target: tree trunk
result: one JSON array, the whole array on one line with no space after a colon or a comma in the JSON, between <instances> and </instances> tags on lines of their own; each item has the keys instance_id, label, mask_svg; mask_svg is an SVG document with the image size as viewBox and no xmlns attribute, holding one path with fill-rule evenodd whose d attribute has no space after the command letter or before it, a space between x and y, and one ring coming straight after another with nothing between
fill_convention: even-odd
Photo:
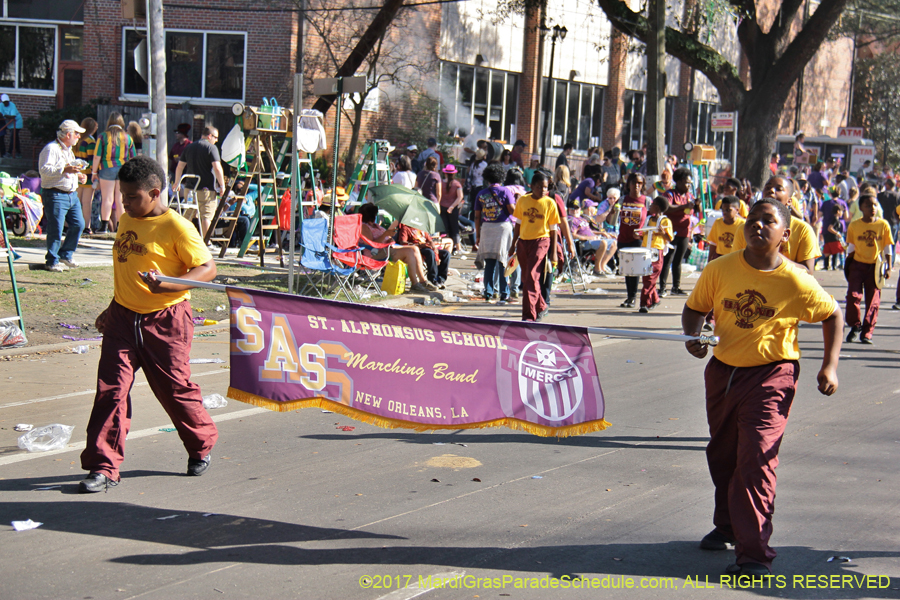
<instances>
[{"instance_id":1,"label":"tree trunk","mask_svg":"<svg viewBox=\"0 0 900 600\"><path fill-rule=\"evenodd\" d=\"M769 168L770 156L774 152L777 135L778 122L787 98L774 98L763 89L748 92L744 103L739 107L738 140L738 154L737 167L734 171L735 176L749 179L753 185L761 186L772 176Z\"/></svg>"},{"instance_id":2,"label":"tree trunk","mask_svg":"<svg viewBox=\"0 0 900 600\"><path fill-rule=\"evenodd\" d=\"M345 168L348 190L353 184L349 181L356 164L356 153L359 141L359 137L362 120L362 110L364 98L360 98L360 103L354 105L354 120L352 126L352 131L350 141L347 150Z\"/></svg>"}]
</instances>

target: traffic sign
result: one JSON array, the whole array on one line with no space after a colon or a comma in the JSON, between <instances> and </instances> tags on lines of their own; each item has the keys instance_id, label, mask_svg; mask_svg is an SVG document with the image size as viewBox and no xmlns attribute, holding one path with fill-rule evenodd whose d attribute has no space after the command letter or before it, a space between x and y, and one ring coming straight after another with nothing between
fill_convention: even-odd
<instances>
[{"instance_id":1,"label":"traffic sign","mask_svg":"<svg viewBox=\"0 0 900 600\"><path fill-rule=\"evenodd\" d=\"M710 124L710 129L715 132L731 132L735 130L737 121L735 112L721 112L712 114Z\"/></svg>"}]
</instances>

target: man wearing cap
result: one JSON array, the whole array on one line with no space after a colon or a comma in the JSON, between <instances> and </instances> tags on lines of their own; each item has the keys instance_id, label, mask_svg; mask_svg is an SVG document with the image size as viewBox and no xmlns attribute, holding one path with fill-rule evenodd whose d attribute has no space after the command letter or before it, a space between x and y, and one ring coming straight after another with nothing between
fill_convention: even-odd
<instances>
[{"instance_id":1,"label":"man wearing cap","mask_svg":"<svg viewBox=\"0 0 900 600\"><path fill-rule=\"evenodd\" d=\"M10 136L8 154L13 155L15 146L15 158L21 158L22 156L20 144L19 133L23 128L23 119L16 106L7 94L2 94L0 97L0 115L4 116L8 124L6 128L10 132ZM5 148L0 148L0 154L6 155Z\"/></svg>"},{"instance_id":2,"label":"man wearing cap","mask_svg":"<svg viewBox=\"0 0 900 600\"><path fill-rule=\"evenodd\" d=\"M173 177L176 170L178 162L185 149L191 144L191 139L187 137L192 125L183 123L178 125L175 131L176 136L176 140L169 150L169 166L168 171Z\"/></svg>"},{"instance_id":3,"label":"man wearing cap","mask_svg":"<svg viewBox=\"0 0 900 600\"><path fill-rule=\"evenodd\" d=\"M223 193L225 189L224 172L221 163L220 155L215 143L218 139L219 133L216 127L206 126L200 140L187 146L179 158L175 175L176 186L183 174L199 175L200 180L197 193L197 200L201 230L201 236L205 237L211 225L216 209L216 202L218 193Z\"/></svg>"},{"instance_id":4,"label":"man wearing cap","mask_svg":"<svg viewBox=\"0 0 900 600\"><path fill-rule=\"evenodd\" d=\"M73 268L78 266L73 257L85 224L77 191L78 183L86 183L86 176L77 164L72 148L79 140L80 136L85 130L72 120L64 120L58 129L56 141L50 143L41 151L38 164L41 178L43 208L46 225L46 241L47 251L44 262L48 271L59 272L65 271L67 266ZM65 241L60 244L64 224L68 225Z\"/></svg>"}]
</instances>

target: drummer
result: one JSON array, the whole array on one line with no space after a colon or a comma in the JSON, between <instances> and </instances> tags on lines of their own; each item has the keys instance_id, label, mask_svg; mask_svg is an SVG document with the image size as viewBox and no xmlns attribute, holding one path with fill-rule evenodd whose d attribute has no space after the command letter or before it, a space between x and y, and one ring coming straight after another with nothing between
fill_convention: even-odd
<instances>
[{"instance_id":1,"label":"drummer","mask_svg":"<svg viewBox=\"0 0 900 600\"><path fill-rule=\"evenodd\" d=\"M630 173L626 182L626 196L620 200L621 205L618 237L617 242L619 249L640 247L641 241L635 237L635 230L643 227L647 217L647 199L643 194L645 179L641 173ZM638 276L625 276L627 298L620 306L624 308L634 308L636 301L638 282Z\"/></svg>"},{"instance_id":2,"label":"drummer","mask_svg":"<svg viewBox=\"0 0 900 600\"><path fill-rule=\"evenodd\" d=\"M651 203L646 228L655 228L655 231L635 231L635 237L644 239L643 247L651 250L652 269L650 274L642 277L642 284L640 313L648 313L659 305L661 301L657 288L658 280L662 269L664 258L664 250L673 238L673 232L672 223L664 214L669 208L668 200L663 196L657 196Z\"/></svg>"}]
</instances>

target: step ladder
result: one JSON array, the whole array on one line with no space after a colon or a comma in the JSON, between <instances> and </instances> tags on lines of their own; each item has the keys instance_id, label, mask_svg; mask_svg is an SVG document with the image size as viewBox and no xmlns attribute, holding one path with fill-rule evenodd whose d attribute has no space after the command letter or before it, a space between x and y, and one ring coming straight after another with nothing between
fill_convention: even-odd
<instances>
[{"instance_id":1,"label":"step ladder","mask_svg":"<svg viewBox=\"0 0 900 600\"><path fill-rule=\"evenodd\" d=\"M391 173L387 157L389 152L389 144L387 140L380 139L366 141L360 154L353 172L348 182L351 186L349 197L344 209L361 204L366 201L366 195L370 186L386 185L391 183Z\"/></svg>"},{"instance_id":2,"label":"step ladder","mask_svg":"<svg viewBox=\"0 0 900 600\"><path fill-rule=\"evenodd\" d=\"M9 237L7 228L3 202L0 200L0 224L2 224L3 248L6 254L9 272L16 311L16 316L12 317L0 318L0 325L4 325L10 323L17 323L18 327L21 331L23 336L25 335L25 328L18 287L15 272L14 261L16 257L15 253L9 242Z\"/></svg>"}]
</instances>

